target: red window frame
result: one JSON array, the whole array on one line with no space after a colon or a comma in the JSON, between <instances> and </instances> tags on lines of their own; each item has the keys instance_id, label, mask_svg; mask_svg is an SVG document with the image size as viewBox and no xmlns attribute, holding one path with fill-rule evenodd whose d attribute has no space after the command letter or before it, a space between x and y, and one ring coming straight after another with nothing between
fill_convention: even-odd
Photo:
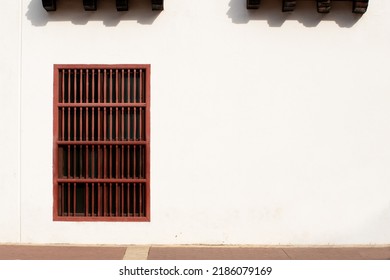
<instances>
[{"instance_id":1,"label":"red window frame","mask_svg":"<svg viewBox=\"0 0 390 280\"><path fill-rule=\"evenodd\" d=\"M90 65L56 64L54 68L53 133L53 221L150 221L150 64L136 65L132 64L110 65L94 64Z\"/></svg>"}]
</instances>

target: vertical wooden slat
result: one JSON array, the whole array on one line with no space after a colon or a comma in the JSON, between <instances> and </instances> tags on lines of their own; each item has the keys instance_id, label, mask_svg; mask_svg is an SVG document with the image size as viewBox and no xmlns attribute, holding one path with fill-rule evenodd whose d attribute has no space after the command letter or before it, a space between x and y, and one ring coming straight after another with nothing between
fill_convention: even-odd
<instances>
[{"instance_id":1,"label":"vertical wooden slat","mask_svg":"<svg viewBox=\"0 0 390 280\"><path fill-rule=\"evenodd\" d=\"M113 129L114 131L113 122L113 109L111 106L109 109L109 121L108 134L108 138L106 139L110 140L113 140Z\"/></svg>"},{"instance_id":2,"label":"vertical wooden slat","mask_svg":"<svg viewBox=\"0 0 390 280\"><path fill-rule=\"evenodd\" d=\"M130 94L131 88L130 90L131 81L130 83L131 79L131 73L130 69L127 69L126 73L127 77L127 85L124 98L124 103L125 101L129 103L130 103Z\"/></svg>"},{"instance_id":3,"label":"vertical wooden slat","mask_svg":"<svg viewBox=\"0 0 390 280\"><path fill-rule=\"evenodd\" d=\"M87 140L93 140L91 141L95 140L95 112L96 108L91 108L91 118L92 116L91 123L91 135L90 139Z\"/></svg>"},{"instance_id":4,"label":"vertical wooden slat","mask_svg":"<svg viewBox=\"0 0 390 280\"><path fill-rule=\"evenodd\" d=\"M98 164L97 167L98 175L97 173L98 178L102 178L101 169L101 160L102 162L101 155L101 147L99 144L97 147L97 154L98 160L97 159ZM98 187L98 216L101 216L101 186L98 182L97 189Z\"/></svg>"},{"instance_id":5,"label":"vertical wooden slat","mask_svg":"<svg viewBox=\"0 0 390 280\"><path fill-rule=\"evenodd\" d=\"M91 72L91 80L92 84L91 91L92 91L91 102L93 103L97 102L95 100L95 76L96 74L95 69L92 69Z\"/></svg>"},{"instance_id":6,"label":"vertical wooden slat","mask_svg":"<svg viewBox=\"0 0 390 280\"><path fill-rule=\"evenodd\" d=\"M120 178L120 165L119 167L120 160L120 156L119 147L120 146L116 145L116 173L115 178ZM119 208L120 202L120 187L119 183L116 183L116 202L117 200L116 207L116 216L119 216L119 214L120 206Z\"/></svg>"},{"instance_id":7,"label":"vertical wooden slat","mask_svg":"<svg viewBox=\"0 0 390 280\"><path fill-rule=\"evenodd\" d=\"M103 103L105 103L108 101L106 100L107 94L107 86L106 81L107 83L106 79L107 71L105 68L103 71Z\"/></svg>"},{"instance_id":8,"label":"vertical wooden slat","mask_svg":"<svg viewBox=\"0 0 390 280\"><path fill-rule=\"evenodd\" d=\"M102 204L103 208L102 211L102 216L107 216L107 194L106 196L107 192L107 184L103 184L102 189Z\"/></svg>"},{"instance_id":9,"label":"vertical wooden slat","mask_svg":"<svg viewBox=\"0 0 390 280\"><path fill-rule=\"evenodd\" d=\"M73 72L73 103L77 103L77 69L74 69Z\"/></svg>"},{"instance_id":10,"label":"vertical wooden slat","mask_svg":"<svg viewBox=\"0 0 390 280\"><path fill-rule=\"evenodd\" d=\"M131 127L132 129L131 120L131 109L129 106L127 109L128 114L127 115L128 122L127 120L128 127L127 130L128 128L127 132L128 136L127 138L128 140L132 140L131 135Z\"/></svg>"},{"instance_id":11,"label":"vertical wooden slat","mask_svg":"<svg viewBox=\"0 0 390 280\"><path fill-rule=\"evenodd\" d=\"M133 69L128 71L131 73L130 74L129 95L129 103L134 103L134 74L135 70Z\"/></svg>"},{"instance_id":12,"label":"vertical wooden slat","mask_svg":"<svg viewBox=\"0 0 390 280\"><path fill-rule=\"evenodd\" d=\"M84 148L85 150L85 145L78 145L79 149L78 148L79 154L78 159L77 159L79 162L79 178L83 178L84 173L83 158L84 160L83 154Z\"/></svg>"},{"instance_id":13,"label":"vertical wooden slat","mask_svg":"<svg viewBox=\"0 0 390 280\"><path fill-rule=\"evenodd\" d=\"M64 98L65 100L64 94L65 96L65 74L63 69L61 72L61 80L60 89L61 87L60 94L60 98L59 96L60 103L64 103L65 102ZM63 107L58 109L61 110L61 140L65 140L65 108Z\"/></svg>"},{"instance_id":14,"label":"vertical wooden slat","mask_svg":"<svg viewBox=\"0 0 390 280\"><path fill-rule=\"evenodd\" d=\"M116 88L115 93L116 99L115 97L115 102L117 103L121 102L119 100L119 71L117 68L115 71L115 88Z\"/></svg>"},{"instance_id":15,"label":"vertical wooden slat","mask_svg":"<svg viewBox=\"0 0 390 280\"><path fill-rule=\"evenodd\" d=\"M109 188L108 192L109 190L108 199L108 215L111 216L112 216L112 185L113 184L109 183Z\"/></svg>"},{"instance_id":16,"label":"vertical wooden slat","mask_svg":"<svg viewBox=\"0 0 390 280\"><path fill-rule=\"evenodd\" d=\"M116 145L116 151L115 149L116 155L116 171L115 178L116 178L120 179L121 177L121 169L120 165L121 161L120 154L120 150L118 145Z\"/></svg>"},{"instance_id":17,"label":"vertical wooden slat","mask_svg":"<svg viewBox=\"0 0 390 280\"><path fill-rule=\"evenodd\" d=\"M121 156L121 165L120 163L121 169L120 167L121 171L120 169L121 172L120 177L121 179L125 178L124 171L125 166L124 151L124 145L121 145L121 150L120 148Z\"/></svg>"},{"instance_id":18,"label":"vertical wooden slat","mask_svg":"<svg viewBox=\"0 0 390 280\"><path fill-rule=\"evenodd\" d=\"M89 141L90 140L89 137L89 128L91 127L92 119L89 118L89 109L91 108L86 107L85 110L85 141Z\"/></svg>"},{"instance_id":19,"label":"vertical wooden slat","mask_svg":"<svg viewBox=\"0 0 390 280\"><path fill-rule=\"evenodd\" d=\"M71 168L71 164L70 166L71 161L70 156L70 145L67 145L67 174L66 174L67 176L65 177L70 178L71 176L70 172Z\"/></svg>"},{"instance_id":20,"label":"vertical wooden slat","mask_svg":"<svg viewBox=\"0 0 390 280\"><path fill-rule=\"evenodd\" d=\"M120 187L119 183L115 183L115 216L117 217L119 216L120 204L119 194L120 192Z\"/></svg>"},{"instance_id":21,"label":"vertical wooden slat","mask_svg":"<svg viewBox=\"0 0 390 280\"><path fill-rule=\"evenodd\" d=\"M59 112L60 118L60 128L61 132L60 136L60 140L66 140L65 137L65 108L63 107L61 108L59 108L60 114Z\"/></svg>"},{"instance_id":22,"label":"vertical wooden slat","mask_svg":"<svg viewBox=\"0 0 390 280\"><path fill-rule=\"evenodd\" d=\"M106 217L109 213L109 192L110 184L105 184L104 187L104 214Z\"/></svg>"},{"instance_id":23,"label":"vertical wooden slat","mask_svg":"<svg viewBox=\"0 0 390 280\"><path fill-rule=\"evenodd\" d=\"M124 216L124 204L125 200L124 197L125 199L124 185L125 184L121 183L120 198L121 202L120 203L121 207L120 216Z\"/></svg>"},{"instance_id":24,"label":"vertical wooden slat","mask_svg":"<svg viewBox=\"0 0 390 280\"><path fill-rule=\"evenodd\" d=\"M91 145L91 173L90 171L91 175L90 177L92 178L95 178L95 158L94 160L95 152L95 145Z\"/></svg>"},{"instance_id":25,"label":"vertical wooden slat","mask_svg":"<svg viewBox=\"0 0 390 280\"><path fill-rule=\"evenodd\" d=\"M108 178L112 178L113 161L112 149L112 145L109 145L108 154L107 159L108 157L108 166L109 170L108 171Z\"/></svg>"},{"instance_id":26,"label":"vertical wooden slat","mask_svg":"<svg viewBox=\"0 0 390 280\"><path fill-rule=\"evenodd\" d=\"M141 145L139 145L138 163L139 173L139 178L143 178L142 158L143 158L143 146Z\"/></svg>"},{"instance_id":27,"label":"vertical wooden slat","mask_svg":"<svg viewBox=\"0 0 390 280\"><path fill-rule=\"evenodd\" d=\"M140 113L139 120L139 130L140 130L139 134L139 138L140 140L144 140L144 122L143 118L144 112L143 114L143 109L141 106L139 109L139 115Z\"/></svg>"},{"instance_id":28,"label":"vertical wooden slat","mask_svg":"<svg viewBox=\"0 0 390 280\"><path fill-rule=\"evenodd\" d=\"M73 216L76 216L76 198L77 200L76 191L76 183L73 183Z\"/></svg>"},{"instance_id":29,"label":"vertical wooden slat","mask_svg":"<svg viewBox=\"0 0 390 280\"><path fill-rule=\"evenodd\" d=\"M107 178L107 162L106 147L107 149L106 145L103 145L103 160L102 158L103 166L104 166L103 169L103 178Z\"/></svg>"},{"instance_id":30,"label":"vertical wooden slat","mask_svg":"<svg viewBox=\"0 0 390 280\"><path fill-rule=\"evenodd\" d=\"M77 135L77 109L75 106L73 109L73 140L78 140ZM77 71L75 68L73 71L73 102L76 103L77 101ZM73 152L74 158L73 156L74 161L73 162L74 178L78 177L77 176L77 159L78 161L77 150L76 145L73 145ZM73 194L73 214L75 214L75 185L74 183Z\"/></svg>"},{"instance_id":31,"label":"vertical wooden slat","mask_svg":"<svg viewBox=\"0 0 390 280\"><path fill-rule=\"evenodd\" d=\"M84 70L80 69L79 74L80 78L79 87L79 104L81 104L83 103L82 98L83 94L82 85L82 75L83 71ZM83 124L82 122L83 118L82 114L83 112L82 107L80 107L80 111L79 115L80 119L79 123L80 127L79 126L80 131L79 138L80 141L83 140L83 136L82 138L83 132Z\"/></svg>"},{"instance_id":32,"label":"vertical wooden slat","mask_svg":"<svg viewBox=\"0 0 390 280\"><path fill-rule=\"evenodd\" d=\"M107 109L105 106L103 109L102 123L103 127L103 140L106 141L108 140L107 137Z\"/></svg>"},{"instance_id":33,"label":"vertical wooden slat","mask_svg":"<svg viewBox=\"0 0 390 280\"><path fill-rule=\"evenodd\" d=\"M58 87L58 96L56 96L58 99L58 103L65 103L64 99L65 87L65 75L64 70L60 70L59 68L58 73L54 73L57 75L58 75L59 82Z\"/></svg>"},{"instance_id":34,"label":"vertical wooden slat","mask_svg":"<svg viewBox=\"0 0 390 280\"><path fill-rule=\"evenodd\" d=\"M131 108L134 110L132 110L133 112L133 139L134 141L137 140L137 120L136 107Z\"/></svg>"},{"instance_id":35,"label":"vertical wooden slat","mask_svg":"<svg viewBox=\"0 0 390 280\"><path fill-rule=\"evenodd\" d=\"M115 109L116 111L115 118L116 122L115 120L116 127L115 138L113 140L119 141L120 140L119 135L119 128L120 122L119 113L119 109L117 106Z\"/></svg>"},{"instance_id":36,"label":"vertical wooden slat","mask_svg":"<svg viewBox=\"0 0 390 280\"><path fill-rule=\"evenodd\" d=\"M123 68L121 71L121 101L119 102L124 103L125 101L125 71Z\"/></svg>"},{"instance_id":37,"label":"vertical wooden slat","mask_svg":"<svg viewBox=\"0 0 390 280\"><path fill-rule=\"evenodd\" d=\"M120 110L121 110L121 114L120 112L121 118L121 123L120 136L121 134L120 138L117 139L120 140L124 141L125 139L125 117L124 119L125 110L123 106Z\"/></svg>"},{"instance_id":38,"label":"vertical wooden slat","mask_svg":"<svg viewBox=\"0 0 390 280\"><path fill-rule=\"evenodd\" d=\"M86 183L85 194L85 216L87 216L88 218L89 214L89 185L90 184Z\"/></svg>"},{"instance_id":39,"label":"vertical wooden slat","mask_svg":"<svg viewBox=\"0 0 390 280\"><path fill-rule=\"evenodd\" d=\"M144 91L143 84L143 71L144 71L142 68L139 72L140 74L139 83L139 87L140 101L138 102L142 103L144 102L144 98L143 89Z\"/></svg>"},{"instance_id":40,"label":"vertical wooden slat","mask_svg":"<svg viewBox=\"0 0 390 280\"><path fill-rule=\"evenodd\" d=\"M98 152L97 150L98 158L98 177L99 179L102 178L103 174L102 173L102 154L101 156L102 149L100 145L98 145ZM102 214L102 210L101 212L102 207L101 203L102 189L101 184L98 184L98 216L101 216Z\"/></svg>"},{"instance_id":41,"label":"vertical wooden slat","mask_svg":"<svg viewBox=\"0 0 390 280\"><path fill-rule=\"evenodd\" d=\"M143 184L141 183L139 183L139 211L140 216L143 216L144 215L143 208Z\"/></svg>"},{"instance_id":42,"label":"vertical wooden slat","mask_svg":"<svg viewBox=\"0 0 390 280\"><path fill-rule=\"evenodd\" d=\"M92 182L91 198L91 216L95 216L95 184L93 183Z\"/></svg>"},{"instance_id":43,"label":"vertical wooden slat","mask_svg":"<svg viewBox=\"0 0 390 280\"><path fill-rule=\"evenodd\" d=\"M80 98L79 103L84 103L84 97L85 91L83 89L84 85L83 81L84 69L80 69L79 73L80 77L79 90Z\"/></svg>"},{"instance_id":44,"label":"vertical wooden slat","mask_svg":"<svg viewBox=\"0 0 390 280\"><path fill-rule=\"evenodd\" d=\"M68 135L67 139L68 138L67 140L74 140L71 137L71 115L70 111L71 113L71 109L72 108L68 107L68 129L67 133L68 131Z\"/></svg>"},{"instance_id":45,"label":"vertical wooden slat","mask_svg":"<svg viewBox=\"0 0 390 280\"><path fill-rule=\"evenodd\" d=\"M134 215L137 216L138 216L139 212L138 205L140 205L136 202L138 202L138 197L137 193L139 188L138 187L139 183L134 183L134 199L133 197L134 201Z\"/></svg>"},{"instance_id":46,"label":"vertical wooden slat","mask_svg":"<svg viewBox=\"0 0 390 280\"><path fill-rule=\"evenodd\" d=\"M133 170L134 178L139 178L137 172L137 145L134 145L133 148Z\"/></svg>"},{"instance_id":47,"label":"vertical wooden slat","mask_svg":"<svg viewBox=\"0 0 390 280\"><path fill-rule=\"evenodd\" d=\"M73 178L76 178L77 176L77 154L76 145L73 145Z\"/></svg>"},{"instance_id":48,"label":"vertical wooden slat","mask_svg":"<svg viewBox=\"0 0 390 280\"><path fill-rule=\"evenodd\" d=\"M134 79L134 103L138 103L139 101L139 71L141 70L137 69L135 70Z\"/></svg>"},{"instance_id":49,"label":"vertical wooden slat","mask_svg":"<svg viewBox=\"0 0 390 280\"><path fill-rule=\"evenodd\" d=\"M69 217L71 214L71 189L70 185L72 184L68 183L67 184L67 188L68 196L67 198L68 202L67 200L68 204L68 210L67 208L68 212L67 210L68 213L67 213Z\"/></svg>"},{"instance_id":50,"label":"vertical wooden slat","mask_svg":"<svg viewBox=\"0 0 390 280\"><path fill-rule=\"evenodd\" d=\"M98 194L97 201L98 205L96 206L98 206L97 211L98 209L97 214L99 218L102 214L101 209L102 208L101 201L101 185L99 182L97 185L98 190Z\"/></svg>"},{"instance_id":51,"label":"vertical wooden slat","mask_svg":"<svg viewBox=\"0 0 390 280\"><path fill-rule=\"evenodd\" d=\"M91 93L89 90L89 75L90 71L87 67L87 69L85 69L85 101L82 102L85 103L90 103L91 97L90 99Z\"/></svg>"},{"instance_id":52,"label":"vertical wooden slat","mask_svg":"<svg viewBox=\"0 0 390 280\"><path fill-rule=\"evenodd\" d=\"M131 178L130 162L131 161L130 156L130 145L127 145L127 159L126 157L127 165L127 178Z\"/></svg>"},{"instance_id":53,"label":"vertical wooden slat","mask_svg":"<svg viewBox=\"0 0 390 280\"><path fill-rule=\"evenodd\" d=\"M115 153L115 163L114 161L115 167L115 172L113 172L113 174L114 178L115 178L119 179L120 177L120 158L119 147L120 146L116 145L115 144L113 153Z\"/></svg>"},{"instance_id":54,"label":"vertical wooden slat","mask_svg":"<svg viewBox=\"0 0 390 280\"><path fill-rule=\"evenodd\" d=\"M127 183L126 184L127 193L126 191L127 196L127 200L126 198L127 203L127 207L126 207L127 209L126 210L128 218L130 215L130 185L131 184Z\"/></svg>"},{"instance_id":55,"label":"vertical wooden slat","mask_svg":"<svg viewBox=\"0 0 390 280\"><path fill-rule=\"evenodd\" d=\"M57 201L58 208L57 211L57 215L61 216L63 211L62 202L63 198L62 193L63 188L62 184L58 184L57 191L58 192Z\"/></svg>"},{"instance_id":56,"label":"vertical wooden slat","mask_svg":"<svg viewBox=\"0 0 390 280\"><path fill-rule=\"evenodd\" d=\"M111 103L115 102L114 101L113 88L113 72L111 68L109 71L109 86L108 90L109 96L109 100L106 102Z\"/></svg>"},{"instance_id":57,"label":"vertical wooden slat","mask_svg":"<svg viewBox=\"0 0 390 280\"><path fill-rule=\"evenodd\" d=\"M79 114L80 121L79 119L79 127L80 125L79 130L80 130L79 139L80 141L84 140L83 137L83 132L84 134L83 127L83 109L81 106L79 109L80 113Z\"/></svg>"},{"instance_id":58,"label":"vertical wooden slat","mask_svg":"<svg viewBox=\"0 0 390 280\"><path fill-rule=\"evenodd\" d=\"M97 108L98 112L96 113L98 113L97 118L98 119L97 130L98 135L97 136L97 140L102 140L101 131L102 133L101 124L102 126L101 121L102 117L101 114L102 116L102 111L100 107Z\"/></svg>"},{"instance_id":59,"label":"vertical wooden slat","mask_svg":"<svg viewBox=\"0 0 390 280\"><path fill-rule=\"evenodd\" d=\"M61 198L62 196L61 203L62 212L61 210L61 216L64 215L65 215L65 184L61 184Z\"/></svg>"},{"instance_id":60,"label":"vertical wooden slat","mask_svg":"<svg viewBox=\"0 0 390 280\"><path fill-rule=\"evenodd\" d=\"M89 172L90 174L89 167L90 151L90 147L91 147L93 146L86 145L85 150L85 178L89 178Z\"/></svg>"},{"instance_id":61,"label":"vertical wooden slat","mask_svg":"<svg viewBox=\"0 0 390 280\"><path fill-rule=\"evenodd\" d=\"M67 70L68 76L68 103L72 103L73 102L72 85L73 84L72 81L72 73L74 73L70 70Z\"/></svg>"},{"instance_id":62,"label":"vertical wooden slat","mask_svg":"<svg viewBox=\"0 0 390 280\"><path fill-rule=\"evenodd\" d=\"M131 140L130 125L130 109L128 106L127 111L127 140ZM127 146L127 156L126 160L127 164L127 177L130 178L130 148L128 144Z\"/></svg>"}]
</instances>

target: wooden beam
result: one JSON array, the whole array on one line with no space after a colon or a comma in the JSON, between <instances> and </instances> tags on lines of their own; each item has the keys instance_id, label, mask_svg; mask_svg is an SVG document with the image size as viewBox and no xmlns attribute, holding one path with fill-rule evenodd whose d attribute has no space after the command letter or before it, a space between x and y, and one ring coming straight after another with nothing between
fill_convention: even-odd
<instances>
[{"instance_id":1,"label":"wooden beam","mask_svg":"<svg viewBox=\"0 0 390 280\"><path fill-rule=\"evenodd\" d=\"M97 0L83 0L84 10L87 11L96 11L97 9Z\"/></svg>"},{"instance_id":2,"label":"wooden beam","mask_svg":"<svg viewBox=\"0 0 390 280\"><path fill-rule=\"evenodd\" d=\"M331 8L331 0L317 0L317 12L320 13L329 13L329 12Z\"/></svg>"},{"instance_id":3,"label":"wooden beam","mask_svg":"<svg viewBox=\"0 0 390 280\"><path fill-rule=\"evenodd\" d=\"M128 11L128 0L116 0L116 5L117 11Z\"/></svg>"},{"instance_id":4,"label":"wooden beam","mask_svg":"<svg viewBox=\"0 0 390 280\"><path fill-rule=\"evenodd\" d=\"M367 11L369 0L353 0L353 13L359 14L363 14Z\"/></svg>"},{"instance_id":5,"label":"wooden beam","mask_svg":"<svg viewBox=\"0 0 390 280\"><path fill-rule=\"evenodd\" d=\"M151 0L152 8L152 10L157 10L161 11L164 10L164 0Z\"/></svg>"},{"instance_id":6,"label":"wooden beam","mask_svg":"<svg viewBox=\"0 0 390 280\"><path fill-rule=\"evenodd\" d=\"M261 0L247 0L247 9L258 9L260 5Z\"/></svg>"},{"instance_id":7,"label":"wooden beam","mask_svg":"<svg viewBox=\"0 0 390 280\"><path fill-rule=\"evenodd\" d=\"M48 11L56 11L56 0L42 0L42 4L45 10Z\"/></svg>"},{"instance_id":8,"label":"wooden beam","mask_svg":"<svg viewBox=\"0 0 390 280\"><path fill-rule=\"evenodd\" d=\"M283 0L283 4L282 11L285 12L291 12L295 10L296 5L296 1L294 0Z\"/></svg>"}]
</instances>

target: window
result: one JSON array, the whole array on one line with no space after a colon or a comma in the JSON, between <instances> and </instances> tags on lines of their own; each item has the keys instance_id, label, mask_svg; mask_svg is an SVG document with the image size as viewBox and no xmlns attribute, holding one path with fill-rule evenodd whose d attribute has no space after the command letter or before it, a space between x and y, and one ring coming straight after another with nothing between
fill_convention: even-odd
<instances>
[{"instance_id":1,"label":"window","mask_svg":"<svg viewBox=\"0 0 390 280\"><path fill-rule=\"evenodd\" d=\"M150 173L149 169L150 147L150 114L149 110L150 94L150 65L54 65L54 163L53 174L54 220L61 221L150 221L150 216Z\"/></svg>"}]
</instances>

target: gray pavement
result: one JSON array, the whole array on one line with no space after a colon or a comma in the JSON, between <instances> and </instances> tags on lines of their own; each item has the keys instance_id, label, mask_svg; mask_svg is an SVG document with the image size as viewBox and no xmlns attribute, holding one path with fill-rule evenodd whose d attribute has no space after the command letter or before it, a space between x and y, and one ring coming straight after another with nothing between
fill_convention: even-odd
<instances>
[{"instance_id":1,"label":"gray pavement","mask_svg":"<svg viewBox=\"0 0 390 280\"><path fill-rule=\"evenodd\" d=\"M64 245L11 245L0 245L0 260L390 260L390 246L352 247L336 247L332 246L310 247L301 247L287 246L283 247L245 246L162 246L155 245L147 246L130 245L126 246L86 246Z\"/></svg>"}]
</instances>

